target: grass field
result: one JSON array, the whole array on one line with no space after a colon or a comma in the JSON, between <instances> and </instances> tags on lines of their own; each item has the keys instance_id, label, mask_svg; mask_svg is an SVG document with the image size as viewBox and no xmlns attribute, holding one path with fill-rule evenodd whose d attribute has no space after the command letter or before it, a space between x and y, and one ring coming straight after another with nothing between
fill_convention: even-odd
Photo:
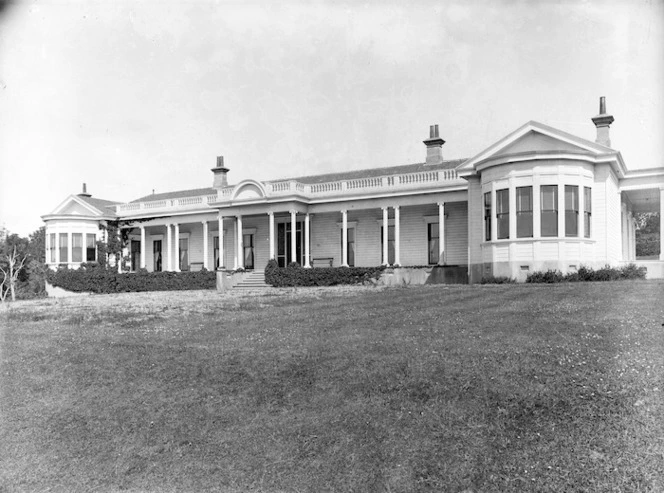
<instances>
[{"instance_id":1,"label":"grass field","mask_svg":"<svg viewBox=\"0 0 664 493\"><path fill-rule=\"evenodd\" d=\"M418 491L483 492L506 491L664 492L664 282L649 281L550 285L432 286L391 289L372 288L269 290L258 296L204 292L126 294L17 303L0 313L0 491L92 492L97 491L413 492Z\"/></svg>"}]
</instances>

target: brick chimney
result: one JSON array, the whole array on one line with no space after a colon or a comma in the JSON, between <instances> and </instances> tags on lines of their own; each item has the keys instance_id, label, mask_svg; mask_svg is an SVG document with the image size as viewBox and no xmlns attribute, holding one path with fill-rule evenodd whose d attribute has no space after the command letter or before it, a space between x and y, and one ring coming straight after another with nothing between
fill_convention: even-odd
<instances>
[{"instance_id":1,"label":"brick chimney","mask_svg":"<svg viewBox=\"0 0 664 493\"><path fill-rule=\"evenodd\" d=\"M439 135L439 129L437 124L430 126L430 137L422 142L427 146L426 165L438 164L443 163L442 146L445 142Z\"/></svg>"},{"instance_id":2,"label":"brick chimney","mask_svg":"<svg viewBox=\"0 0 664 493\"><path fill-rule=\"evenodd\" d=\"M606 113L606 105L605 98L603 95L600 99L600 107L599 114L591 119L597 128L597 133L596 142L607 147L611 147L611 143L609 135L609 130L610 124L614 122L614 117Z\"/></svg>"},{"instance_id":3,"label":"brick chimney","mask_svg":"<svg viewBox=\"0 0 664 493\"><path fill-rule=\"evenodd\" d=\"M211 169L214 175L213 187L219 189L227 186L227 174L229 170L228 168L224 167L224 159L222 155L217 157L216 167Z\"/></svg>"},{"instance_id":4,"label":"brick chimney","mask_svg":"<svg viewBox=\"0 0 664 493\"><path fill-rule=\"evenodd\" d=\"M83 183L82 186L82 193L78 194L78 196L83 197L91 197L91 194L88 194L87 191L86 183Z\"/></svg>"}]
</instances>

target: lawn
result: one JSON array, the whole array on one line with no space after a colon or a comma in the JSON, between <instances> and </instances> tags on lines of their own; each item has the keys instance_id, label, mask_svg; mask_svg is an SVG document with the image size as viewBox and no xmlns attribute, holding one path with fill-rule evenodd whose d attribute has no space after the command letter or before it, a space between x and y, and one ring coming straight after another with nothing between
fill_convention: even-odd
<instances>
[{"instance_id":1,"label":"lawn","mask_svg":"<svg viewBox=\"0 0 664 493\"><path fill-rule=\"evenodd\" d=\"M0 312L0 491L90 492L95 491L413 492L576 491L601 492L664 491L664 281L625 282L548 285L430 286L403 288L268 289L261 295L196 292L105 295L73 299L20 302Z\"/></svg>"}]
</instances>

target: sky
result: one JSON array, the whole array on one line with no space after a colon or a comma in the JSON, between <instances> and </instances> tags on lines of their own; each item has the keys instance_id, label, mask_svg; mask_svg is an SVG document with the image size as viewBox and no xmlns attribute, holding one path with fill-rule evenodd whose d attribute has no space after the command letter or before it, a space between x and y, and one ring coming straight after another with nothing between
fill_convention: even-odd
<instances>
[{"instance_id":1,"label":"sky","mask_svg":"<svg viewBox=\"0 0 664 493\"><path fill-rule=\"evenodd\" d=\"M270 2L184 1L25 1L13 2L0 11L0 225L25 237L43 224L41 220L71 194L80 193L83 182L94 197L125 202L156 192L211 187L216 156L224 155L230 184L249 178L261 180L423 162L429 125L439 124L445 160L472 157L528 121L535 120L594 141L597 132L590 119L599 112L599 96L606 96L608 113L616 117L610 132L613 148L620 150L629 169L664 166L664 0L502 2L498 1Z\"/></svg>"}]
</instances>

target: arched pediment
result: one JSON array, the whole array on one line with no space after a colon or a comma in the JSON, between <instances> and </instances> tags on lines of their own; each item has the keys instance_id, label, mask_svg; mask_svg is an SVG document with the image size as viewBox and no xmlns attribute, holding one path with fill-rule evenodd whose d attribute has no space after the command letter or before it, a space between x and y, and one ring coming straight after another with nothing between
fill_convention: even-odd
<instances>
[{"instance_id":1,"label":"arched pediment","mask_svg":"<svg viewBox=\"0 0 664 493\"><path fill-rule=\"evenodd\" d=\"M253 180L245 180L237 185L233 195L233 200L247 200L265 198L266 195L265 190L260 182Z\"/></svg>"}]
</instances>

